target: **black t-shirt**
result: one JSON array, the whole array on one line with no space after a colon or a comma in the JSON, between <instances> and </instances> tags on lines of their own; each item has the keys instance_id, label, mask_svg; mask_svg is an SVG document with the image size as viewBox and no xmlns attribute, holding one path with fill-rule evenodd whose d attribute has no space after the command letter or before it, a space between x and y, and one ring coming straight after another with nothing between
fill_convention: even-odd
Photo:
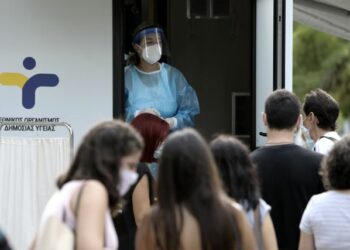
<instances>
[{"instance_id":1,"label":"black t-shirt","mask_svg":"<svg viewBox=\"0 0 350 250\"><path fill-rule=\"evenodd\" d=\"M252 160L257 166L260 181L260 185L263 199L272 207L271 212L271 216L276 233L279 249L297 249L299 240L299 225L304 210L308 202L312 195L320 193L324 191L319 171L322 155L303 148L294 144L285 144L283 145L277 145L265 146L258 149L251 153Z\"/></svg>"},{"instance_id":2,"label":"black t-shirt","mask_svg":"<svg viewBox=\"0 0 350 250\"><path fill-rule=\"evenodd\" d=\"M123 198L125 200L125 204L122 210L113 220L117 232L119 243L119 250L133 250L135 247L135 236L137 228L136 224L133 210L132 195L134 190L136 186L140 181L143 176L146 175L148 179L149 185L150 204L154 204L154 180L150 171L146 163L140 163L137 168L138 178L137 182L132 186L128 192Z\"/></svg>"}]
</instances>

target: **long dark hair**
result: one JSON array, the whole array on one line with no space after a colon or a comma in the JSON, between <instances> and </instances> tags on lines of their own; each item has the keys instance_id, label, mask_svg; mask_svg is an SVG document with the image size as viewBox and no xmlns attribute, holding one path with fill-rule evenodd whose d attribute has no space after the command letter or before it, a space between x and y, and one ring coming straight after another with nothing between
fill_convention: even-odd
<instances>
[{"instance_id":1,"label":"long dark hair","mask_svg":"<svg viewBox=\"0 0 350 250\"><path fill-rule=\"evenodd\" d=\"M173 250L181 249L180 237L183 224L183 215L180 207L185 207L194 217L198 223L200 231L202 250L217 250L236 249L241 243L241 236L239 232L237 222L231 206L228 202L223 199L225 195L221 188L221 185L212 155L204 139L194 129L185 129L170 134L164 145L163 151L160 160L160 164L158 180L158 208L152 213L152 219L154 227L157 240L157 244L160 249Z\"/></svg>"},{"instance_id":2,"label":"long dark hair","mask_svg":"<svg viewBox=\"0 0 350 250\"><path fill-rule=\"evenodd\" d=\"M226 135L221 135L212 141L210 145L212 151L226 190L227 194L232 198L239 202L244 201L242 204L246 210L255 209L258 205L260 196L258 180L256 169L252 162L249 155L249 151L247 147L237 139L232 136Z\"/></svg>"},{"instance_id":3,"label":"long dark hair","mask_svg":"<svg viewBox=\"0 0 350 250\"><path fill-rule=\"evenodd\" d=\"M57 182L58 187L60 188L66 183L72 180L93 179L100 181L106 188L108 192L110 209L112 208L119 202L119 194L117 188L119 181L119 171L121 158L128 155L143 150L143 140L137 131L129 125L121 121L114 120L101 123L92 128L84 138L71 165L66 174L62 175Z\"/></svg>"}]
</instances>

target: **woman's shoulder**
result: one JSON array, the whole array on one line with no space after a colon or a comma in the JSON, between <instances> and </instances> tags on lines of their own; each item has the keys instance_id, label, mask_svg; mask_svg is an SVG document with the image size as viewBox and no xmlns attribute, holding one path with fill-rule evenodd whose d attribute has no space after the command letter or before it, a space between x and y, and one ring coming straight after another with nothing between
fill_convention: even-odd
<instances>
[{"instance_id":1,"label":"woman's shoulder","mask_svg":"<svg viewBox=\"0 0 350 250\"><path fill-rule=\"evenodd\" d=\"M182 72L180 70L173 66L163 62L161 65L161 69L162 67L165 71L174 76L179 76L179 75L183 76Z\"/></svg>"},{"instance_id":2,"label":"woman's shoulder","mask_svg":"<svg viewBox=\"0 0 350 250\"><path fill-rule=\"evenodd\" d=\"M312 196L309 203L313 205L330 204L334 204L339 201L342 202L346 201L350 201L350 194L338 191L332 190L330 190L325 192Z\"/></svg>"},{"instance_id":3,"label":"woman's shoulder","mask_svg":"<svg viewBox=\"0 0 350 250\"><path fill-rule=\"evenodd\" d=\"M242 249L256 249L255 243L252 232L251 227L247 218L246 213L242 206L238 203L236 201L232 200L229 198L227 198L226 201L231 209L232 212L237 222L238 230L240 231L241 235L242 245Z\"/></svg>"},{"instance_id":4,"label":"woman's shoulder","mask_svg":"<svg viewBox=\"0 0 350 250\"><path fill-rule=\"evenodd\" d=\"M95 197L98 199L104 199L108 196L108 192L106 188L103 183L97 180L86 180L83 185L83 192Z\"/></svg>"},{"instance_id":5,"label":"woman's shoulder","mask_svg":"<svg viewBox=\"0 0 350 250\"><path fill-rule=\"evenodd\" d=\"M108 202L108 192L106 188L103 184L103 183L97 180L89 179L91 180L87 180L79 181L79 185L80 187L75 188L75 189L71 195L74 202L73 203L73 207L75 207L75 205L78 199L81 199L82 203L93 204L107 204Z\"/></svg>"},{"instance_id":6,"label":"woman's shoulder","mask_svg":"<svg viewBox=\"0 0 350 250\"><path fill-rule=\"evenodd\" d=\"M323 211L327 211L330 209L335 208L340 204L344 204L344 200L339 196L337 194L335 191L328 191L312 196L307 205L306 211L307 209L308 213L313 213Z\"/></svg>"},{"instance_id":7,"label":"woman's shoulder","mask_svg":"<svg viewBox=\"0 0 350 250\"><path fill-rule=\"evenodd\" d=\"M237 202L224 194L222 194L221 200L222 204L226 207L227 211L230 211L234 217L240 221L246 217L246 213L242 205Z\"/></svg>"},{"instance_id":8,"label":"woman's shoulder","mask_svg":"<svg viewBox=\"0 0 350 250\"><path fill-rule=\"evenodd\" d=\"M129 71L134 69L135 67L135 65L134 64L130 64L124 67L125 72L126 71Z\"/></svg>"},{"instance_id":9,"label":"woman's shoulder","mask_svg":"<svg viewBox=\"0 0 350 250\"><path fill-rule=\"evenodd\" d=\"M150 174L151 173L149 168L147 164L148 163L144 163L142 162L138 164L137 169L138 170L136 170L139 176L140 177L146 174Z\"/></svg>"},{"instance_id":10,"label":"woman's shoulder","mask_svg":"<svg viewBox=\"0 0 350 250\"><path fill-rule=\"evenodd\" d=\"M127 76L132 74L132 72L136 71L136 66L132 64L128 65L124 68L124 73L126 78Z\"/></svg>"},{"instance_id":11,"label":"woman's shoulder","mask_svg":"<svg viewBox=\"0 0 350 250\"><path fill-rule=\"evenodd\" d=\"M271 210L271 206L270 205L266 203L266 201L260 198L259 201L259 205L261 214L263 214L263 215L270 211Z\"/></svg>"},{"instance_id":12,"label":"woman's shoulder","mask_svg":"<svg viewBox=\"0 0 350 250\"><path fill-rule=\"evenodd\" d=\"M242 213L240 212L244 213L244 209L241 204L240 204L226 195L224 194L222 194L221 197L221 201L226 205L228 205L231 210L235 212Z\"/></svg>"},{"instance_id":13,"label":"woman's shoulder","mask_svg":"<svg viewBox=\"0 0 350 250\"><path fill-rule=\"evenodd\" d=\"M88 187L98 190L102 191L106 191L106 189L103 183L98 180L93 179L89 179L89 180L84 181L84 185L87 187Z\"/></svg>"},{"instance_id":14,"label":"woman's shoulder","mask_svg":"<svg viewBox=\"0 0 350 250\"><path fill-rule=\"evenodd\" d=\"M77 207L79 209L80 213L85 214L89 214L104 213L105 210L108 209L108 192L106 188L100 181L96 180L86 180L81 186L72 196L71 200L69 205L72 211L77 211ZM76 214L77 212L72 213Z\"/></svg>"}]
</instances>

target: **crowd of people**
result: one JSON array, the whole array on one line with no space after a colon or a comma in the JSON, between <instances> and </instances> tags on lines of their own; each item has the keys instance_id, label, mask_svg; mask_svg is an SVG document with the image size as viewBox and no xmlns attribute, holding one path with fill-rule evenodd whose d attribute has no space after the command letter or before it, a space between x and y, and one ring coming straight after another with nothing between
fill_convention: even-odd
<instances>
[{"instance_id":1,"label":"crowd of people","mask_svg":"<svg viewBox=\"0 0 350 250\"><path fill-rule=\"evenodd\" d=\"M302 106L295 94L286 90L276 90L267 98L262 119L267 129L267 143L251 153L247 146L232 135L218 135L209 143L193 128L194 118L199 112L198 100L195 92L178 70L167 64L158 62L165 49L165 39L163 30L153 26L143 26L134 35L133 44L134 54L128 59L132 62L126 69L126 121L114 120L99 123L85 135L69 168L57 181L57 190L45 207L38 230L29 249L36 250L50 249L48 244L55 244L57 249L69 249L172 250L211 250L246 249L273 250L350 249L350 136L340 137L335 130L339 112L339 105L329 94L319 88L307 94ZM11 249L9 243L0 230L0 250ZM60 237L63 229L68 229L72 236ZM52 231L54 226L61 226L61 231ZM146 82L152 82L151 88Z\"/></svg>"},{"instance_id":2,"label":"crowd of people","mask_svg":"<svg viewBox=\"0 0 350 250\"><path fill-rule=\"evenodd\" d=\"M69 169L57 181L58 190L49 201L43 213L38 231L32 242L31 249L45 249L45 229L53 218L60 219L74 234L74 248L79 249L134 249L141 250L162 249L166 250L267 249L350 249L348 233L350 229L350 136L339 137L335 131L338 109L336 101L324 91L316 90L307 95L303 107L294 94L286 90L276 90L266 99L263 117L267 130L267 143L250 153L249 148L232 135L218 135L209 144L193 127L171 131L169 123L159 116L148 112L141 112L129 124L119 120L106 121L98 124L86 134ZM310 132L311 138L316 142L312 150L295 144L295 134L303 124ZM1 249L12 249L2 233L0 243Z\"/></svg>"}]
</instances>

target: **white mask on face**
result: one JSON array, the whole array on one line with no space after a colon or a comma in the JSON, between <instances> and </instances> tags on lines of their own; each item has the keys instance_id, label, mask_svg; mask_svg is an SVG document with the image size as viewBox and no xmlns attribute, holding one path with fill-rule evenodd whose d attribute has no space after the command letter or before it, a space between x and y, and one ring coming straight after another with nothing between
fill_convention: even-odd
<instances>
[{"instance_id":1,"label":"white mask on face","mask_svg":"<svg viewBox=\"0 0 350 250\"><path fill-rule=\"evenodd\" d=\"M132 185L136 182L138 178L138 174L135 172L128 169L126 169L122 168L120 171L120 181L118 189L121 196L124 196L128 191Z\"/></svg>"},{"instance_id":2,"label":"white mask on face","mask_svg":"<svg viewBox=\"0 0 350 250\"><path fill-rule=\"evenodd\" d=\"M311 137L309 129L308 129L303 125L301 125L300 128L302 133L304 137L306 148L311 149L312 149L315 143L314 142L312 138Z\"/></svg>"},{"instance_id":3,"label":"white mask on face","mask_svg":"<svg viewBox=\"0 0 350 250\"><path fill-rule=\"evenodd\" d=\"M161 57L162 53L161 45L160 47L158 44L153 44L155 45L148 46L144 48L142 48L142 53L141 55L142 57L147 63L152 64L153 64L159 61Z\"/></svg>"}]
</instances>

